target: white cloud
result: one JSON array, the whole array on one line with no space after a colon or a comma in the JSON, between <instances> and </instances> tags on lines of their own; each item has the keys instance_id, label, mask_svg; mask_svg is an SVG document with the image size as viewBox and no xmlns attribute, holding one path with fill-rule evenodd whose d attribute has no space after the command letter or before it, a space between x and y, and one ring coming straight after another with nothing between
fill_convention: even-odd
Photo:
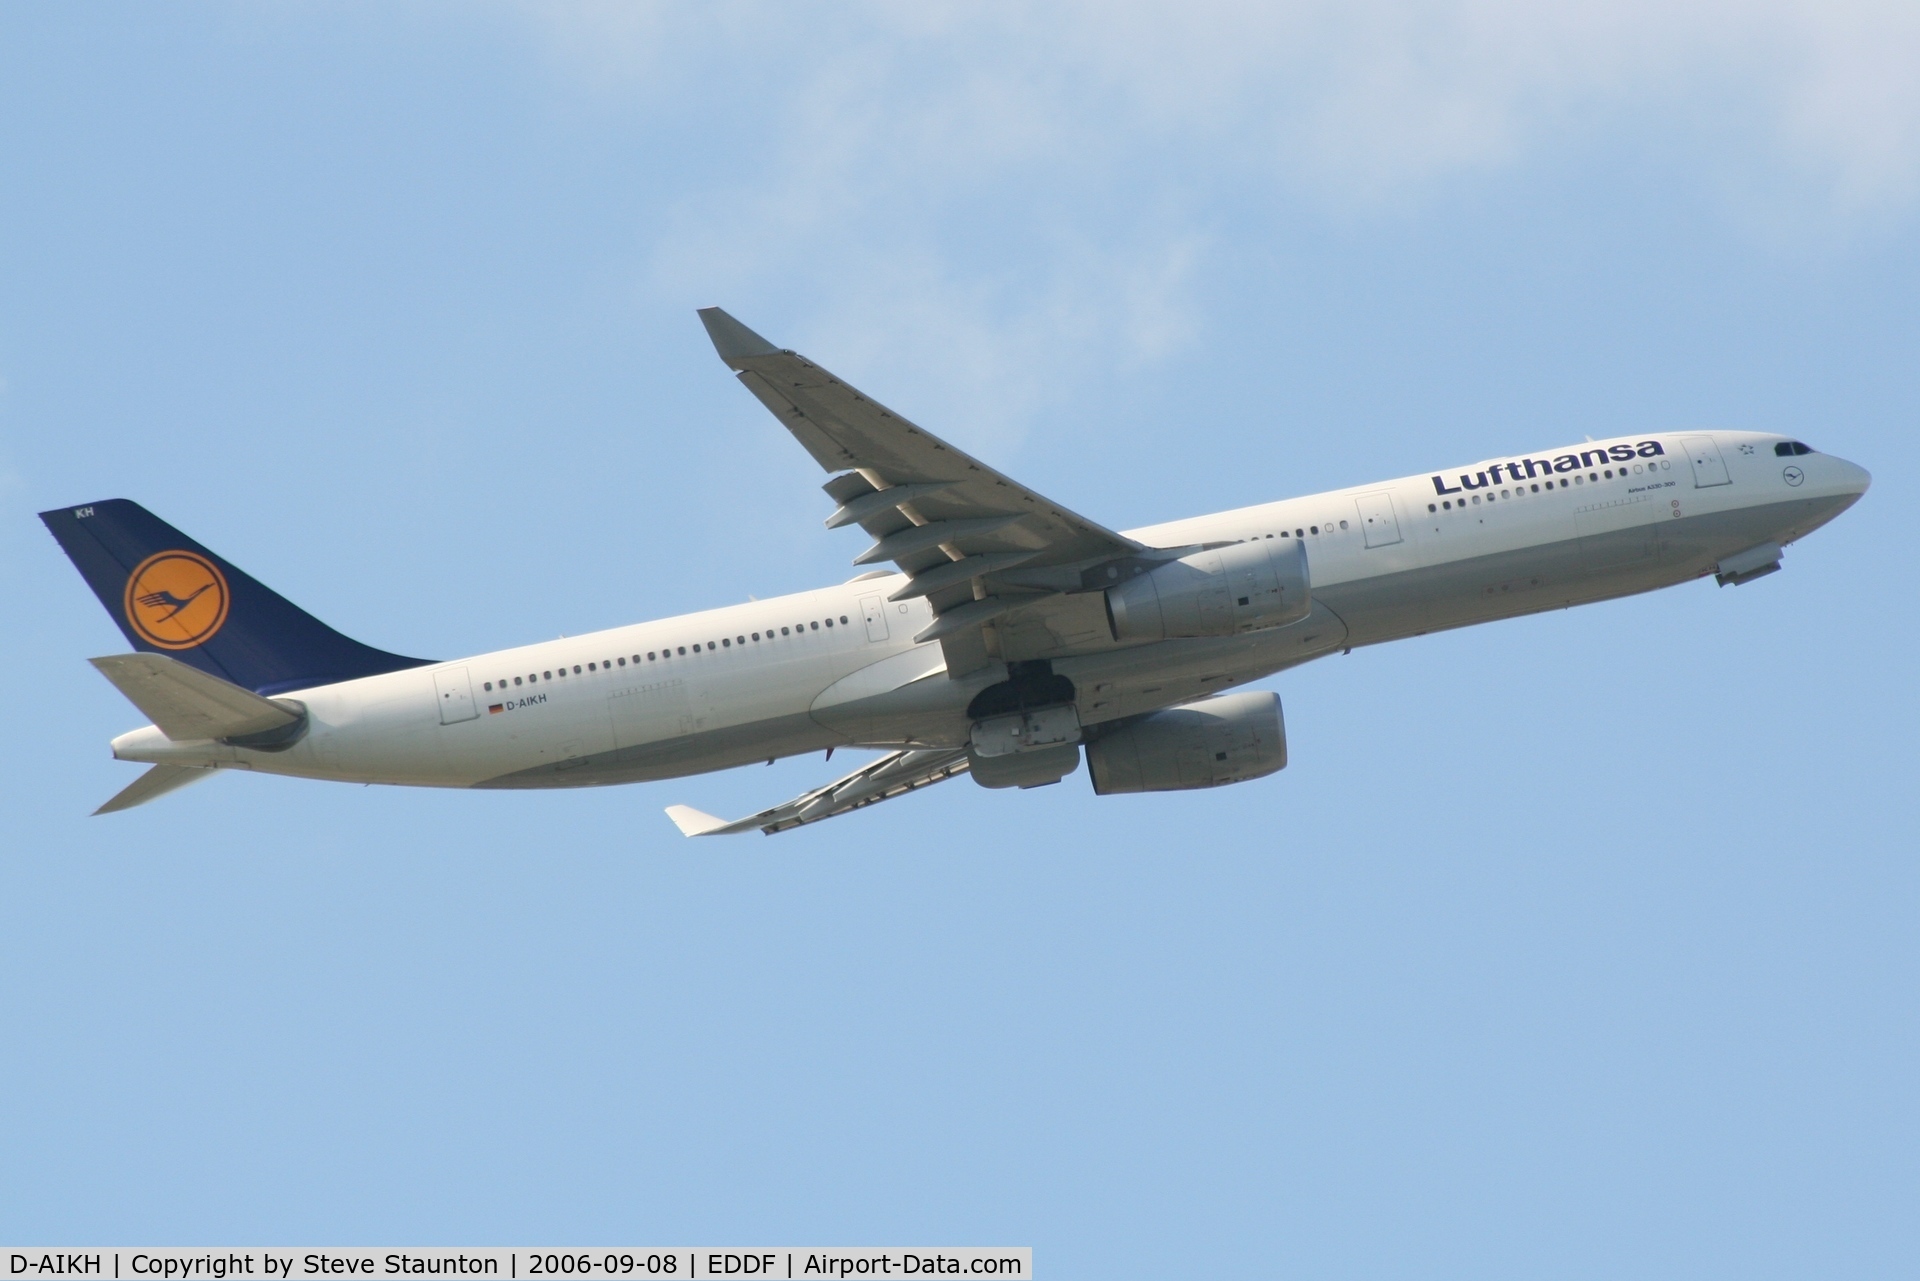
<instances>
[{"instance_id":1,"label":"white cloud","mask_svg":"<svg viewBox=\"0 0 1920 1281\"><path fill-rule=\"evenodd\" d=\"M1567 4L1497 0L1186 0L1178 5L1071 0L1049 6L931 3L822 9L769 5L535 6L563 77L715 141L731 168L683 196L671 231L655 246L656 282L711 300L797 293L816 350L926 386L988 439L1011 432L1045 406L1062 366L1121 351L1146 361L1175 350L1198 331L1186 287L1205 255L1212 206L1250 194L1316 205L1327 218L1417 206L1435 189L1623 134L1687 157L1737 225L1839 231L1907 217L1920 191L1920 5L1859 0L1576 0Z\"/></svg>"},{"instance_id":2,"label":"white cloud","mask_svg":"<svg viewBox=\"0 0 1920 1281\"><path fill-rule=\"evenodd\" d=\"M717 110L742 91L739 79L772 78L768 160L793 160L798 147L830 170L887 165L905 180L940 190L1012 167L1118 164L1136 147L1227 144L1244 167L1345 198L1389 194L1440 175L1508 164L1590 131L1598 117L1642 117L1720 149L1765 144L1748 162L1801 165L1805 180L1828 183L1840 209L1911 202L1920 184L1920 7L1909 0L1577 0L1568 4L1504 0L1189 0L1175 5L1076 0L1047 6L935 3L798 10L783 6L535 5L560 57L595 83L713 95Z\"/></svg>"}]
</instances>

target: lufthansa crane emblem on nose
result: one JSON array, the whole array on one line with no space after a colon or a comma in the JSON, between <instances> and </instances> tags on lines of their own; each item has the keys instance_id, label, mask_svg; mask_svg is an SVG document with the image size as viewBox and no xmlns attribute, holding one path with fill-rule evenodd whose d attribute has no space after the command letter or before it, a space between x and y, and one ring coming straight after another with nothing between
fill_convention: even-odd
<instances>
[{"instance_id":1,"label":"lufthansa crane emblem on nose","mask_svg":"<svg viewBox=\"0 0 1920 1281\"><path fill-rule=\"evenodd\" d=\"M1803 483L1805 477L1803 472L1798 466L1788 466L1783 471L1783 478L1789 486L1797 487Z\"/></svg>"}]
</instances>

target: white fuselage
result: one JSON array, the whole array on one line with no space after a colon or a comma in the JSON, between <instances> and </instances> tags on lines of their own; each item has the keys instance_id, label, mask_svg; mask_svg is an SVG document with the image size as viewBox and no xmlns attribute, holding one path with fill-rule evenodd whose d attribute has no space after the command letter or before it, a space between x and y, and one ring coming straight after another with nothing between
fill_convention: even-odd
<instances>
[{"instance_id":1,"label":"white fuselage","mask_svg":"<svg viewBox=\"0 0 1920 1281\"><path fill-rule=\"evenodd\" d=\"M1299 536L1309 555L1314 613L1289 626L1227 638L1114 643L1096 591L1065 598L1054 614L993 629L996 659L1045 658L1075 685L1080 721L1090 726L1204 696L1340 649L1650 590L1712 573L1721 560L1768 541L1786 545L1834 518L1868 487L1865 470L1828 454L1776 455L1777 435L1715 431L1616 438L1126 531L1142 543L1160 547ZM821 589L288 693L308 708L309 732L290 748L275 752L169 740L151 726L114 740L115 755L126 760L236 767L311 778L446 787L567 787L674 777L836 746L961 746L968 740L968 701L1007 672L1000 660L960 680L947 679L940 645L911 639L932 621L926 600L887 601L904 577L888 572Z\"/></svg>"}]
</instances>

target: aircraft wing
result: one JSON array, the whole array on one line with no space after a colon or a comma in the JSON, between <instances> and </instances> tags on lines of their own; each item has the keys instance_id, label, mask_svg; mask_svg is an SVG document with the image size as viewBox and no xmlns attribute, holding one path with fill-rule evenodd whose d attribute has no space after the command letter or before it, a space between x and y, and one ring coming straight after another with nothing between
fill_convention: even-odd
<instances>
[{"instance_id":1,"label":"aircraft wing","mask_svg":"<svg viewBox=\"0 0 1920 1281\"><path fill-rule=\"evenodd\" d=\"M869 398L802 356L776 347L717 307L698 312L720 357L825 470L836 474L824 488L841 506L826 520L829 529L857 523L878 541L854 560L859 566L891 561L912 578L892 599L926 595L937 617L915 640L943 642L950 676L962 675L988 662L979 628L1013 609L1057 593L1091 588L1095 569L1150 550L1061 506L1008 478Z\"/></svg>"},{"instance_id":2,"label":"aircraft wing","mask_svg":"<svg viewBox=\"0 0 1920 1281\"><path fill-rule=\"evenodd\" d=\"M759 830L768 835L849 812L940 782L966 771L970 765L965 748L949 749L911 749L890 753L834 782L767 810L730 823L682 804L667 807L666 813L685 836L724 835Z\"/></svg>"}]
</instances>

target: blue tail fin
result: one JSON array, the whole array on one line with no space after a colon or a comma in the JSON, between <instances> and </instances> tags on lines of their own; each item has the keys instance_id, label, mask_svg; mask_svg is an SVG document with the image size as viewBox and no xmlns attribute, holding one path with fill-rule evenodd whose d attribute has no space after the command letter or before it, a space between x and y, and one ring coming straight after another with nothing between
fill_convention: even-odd
<instances>
[{"instance_id":1,"label":"blue tail fin","mask_svg":"<svg viewBox=\"0 0 1920 1281\"><path fill-rule=\"evenodd\" d=\"M372 648L340 634L131 501L118 499L40 513L42 519L136 650L160 653L263 695L420 666L432 661L400 656Z\"/></svg>"}]
</instances>

